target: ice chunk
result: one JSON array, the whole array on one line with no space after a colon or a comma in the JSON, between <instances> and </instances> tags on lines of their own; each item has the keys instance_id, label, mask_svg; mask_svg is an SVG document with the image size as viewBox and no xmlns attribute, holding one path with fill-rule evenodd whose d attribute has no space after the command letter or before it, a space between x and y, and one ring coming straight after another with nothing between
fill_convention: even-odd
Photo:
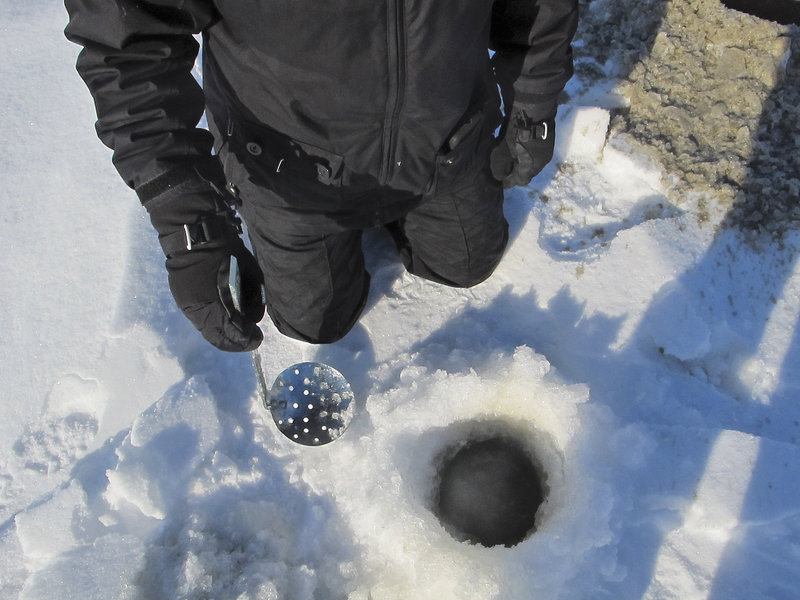
<instances>
[{"instance_id":1,"label":"ice chunk","mask_svg":"<svg viewBox=\"0 0 800 600\"><path fill-rule=\"evenodd\" d=\"M606 137L610 120L610 114L608 110L596 107L569 107L559 115L557 125L556 146L554 155L557 162L587 162L599 160L606 142Z\"/></svg>"},{"instance_id":2,"label":"ice chunk","mask_svg":"<svg viewBox=\"0 0 800 600\"><path fill-rule=\"evenodd\" d=\"M193 471L215 448L222 432L210 391L204 381L194 378L188 381L183 389L176 390L175 395L163 398L139 417L134 424L128 438L117 451L119 462L115 469L108 472L109 485L105 492L105 498L113 510L122 510L133 505L145 516L162 520L169 505L185 492L186 483Z\"/></svg>"}]
</instances>

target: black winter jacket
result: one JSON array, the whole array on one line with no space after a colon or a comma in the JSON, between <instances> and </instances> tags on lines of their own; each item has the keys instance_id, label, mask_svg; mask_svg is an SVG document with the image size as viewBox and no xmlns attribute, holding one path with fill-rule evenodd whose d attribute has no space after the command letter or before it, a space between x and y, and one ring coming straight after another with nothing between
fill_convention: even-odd
<instances>
[{"instance_id":1,"label":"black winter jacket","mask_svg":"<svg viewBox=\"0 0 800 600\"><path fill-rule=\"evenodd\" d=\"M490 121L498 109L496 82L501 85L505 101L524 106L534 119L554 115L557 97L572 73L571 40L577 24L577 0L75 0L64 0L71 19L65 32L69 39L84 46L76 65L94 97L98 116L96 127L100 139L114 151L113 162L126 182L137 190L212 153L212 134L197 127L206 105L212 126L223 133L235 122L239 128L261 128L327 167L318 173L325 183L339 184L351 174L374 179L377 184L421 194L428 190L454 133L479 118ZM196 33L203 33L204 91L191 75L198 48ZM490 62L487 48L496 51Z\"/></svg>"}]
</instances>

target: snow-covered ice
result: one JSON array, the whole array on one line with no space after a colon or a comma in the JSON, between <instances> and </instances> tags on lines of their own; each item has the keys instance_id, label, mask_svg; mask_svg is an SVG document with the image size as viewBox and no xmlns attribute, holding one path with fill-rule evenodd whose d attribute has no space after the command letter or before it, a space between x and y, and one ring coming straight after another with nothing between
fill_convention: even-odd
<instances>
[{"instance_id":1,"label":"snow-covered ice","mask_svg":"<svg viewBox=\"0 0 800 600\"><path fill-rule=\"evenodd\" d=\"M92 101L73 69L77 50L60 35L67 18L61 6L35 2L0 7L6 42L0 67L3 147L0 281L5 318L0 347L0 598L309 600L468 599L790 599L800 590L800 284L798 231L759 240L719 226L725 215L707 194L673 193L666 182L677 176L609 129L625 101L609 79L573 80L559 115L557 159L527 188L507 192L510 246L495 276L470 291L446 288L406 275L385 233L369 231L364 244L374 283L365 314L352 332L336 345L317 347L282 338L265 322L264 368L269 381L292 363L313 360L329 363L347 376L356 395L357 414L343 437L321 448L298 446L280 434L259 400L249 356L222 354L206 344L172 304L157 242L143 211L111 167L109 152L94 138ZM518 438L535 455L546 474L548 494L533 535L513 548L472 546L450 537L431 512L438 459L452 445L500 432Z\"/></svg>"}]
</instances>

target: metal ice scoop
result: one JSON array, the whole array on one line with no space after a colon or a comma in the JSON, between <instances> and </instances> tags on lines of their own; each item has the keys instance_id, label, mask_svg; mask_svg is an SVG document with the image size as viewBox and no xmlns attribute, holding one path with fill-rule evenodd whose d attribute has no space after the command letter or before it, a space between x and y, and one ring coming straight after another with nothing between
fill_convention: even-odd
<instances>
[{"instance_id":1,"label":"metal ice scoop","mask_svg":"<svg viewBox=\"0 0 800 600\"><path fill-rule=\"evenodd\" d=\"M276 379L268 395L266 403L279 430L291 440L297 443L310 446L317 446L329 443L341 436L351 421L355 411L354 395L348 382L340 372L324 363L304 362L292 366L284 370Z\"/></svg>"}]
</instances>

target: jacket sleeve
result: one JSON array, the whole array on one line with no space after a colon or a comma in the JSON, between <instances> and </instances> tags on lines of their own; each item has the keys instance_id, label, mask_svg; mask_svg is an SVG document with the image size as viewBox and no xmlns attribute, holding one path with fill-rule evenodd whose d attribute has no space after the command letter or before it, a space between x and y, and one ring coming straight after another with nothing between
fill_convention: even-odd
<instances>
[{"instance_id":1,"label":"jacket sleeve","mask_svg":"<svg viewBox=\"0 0 800 600\"><path fill-rule=\"evenodd\" d=\"M175 172L190 173L192 164L199 158L210 156L213 141L210 132L196 127L204 111L203 92L191 73L199 46L193 36L213 23L216 15L210 0L64 0L70 19L65 31L66 38L84 47L77 60L77 69L93 96L97 113L96 130L101 141L113 150L113 163L127 184L137 190L148 183L166 178L176 182Z\"/></svg>"},{"instance_id":2,"label":"jacket sleeve","mask_svg":"<svg viewBox=\"0 0 800 600\"><path fill-rule=\"evenodd\" d=\"M491 48L495 53L492 60L495 72L507 105L525 107L531 118L538 120L555 115L558 96L573 73L572 51L571 44L578 22L578 0L497 0L493 6L491 36Z\"/></svg>"}]
</instances>

